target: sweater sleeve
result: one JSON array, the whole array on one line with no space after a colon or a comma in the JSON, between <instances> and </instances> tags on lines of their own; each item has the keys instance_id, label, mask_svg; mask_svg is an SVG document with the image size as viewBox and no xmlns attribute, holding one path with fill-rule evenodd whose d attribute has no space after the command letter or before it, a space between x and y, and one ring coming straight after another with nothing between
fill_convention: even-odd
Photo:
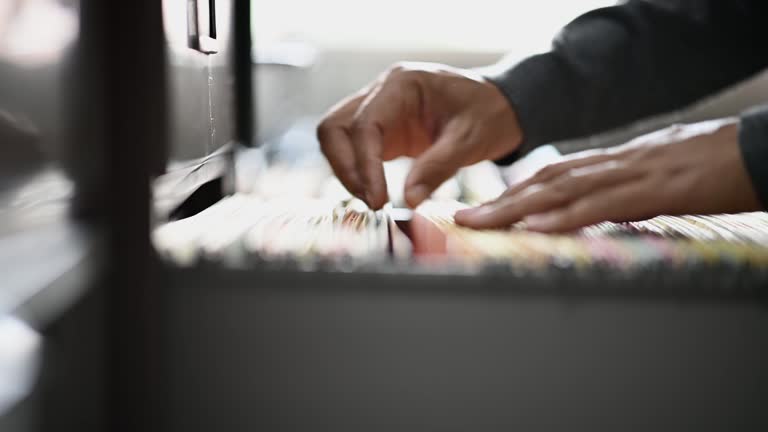
<instances>
[{"instance_id":1,"label":"sweater sleeve","mask_svg":"<svg viewBox=\"0 0 768 432\"><path fill-rule=\"evenodd\" d=\"M768 208L768 105L763 105L745 112L741 117L739 136L739 143L744 163L763 208Z\"/></svg>"},{"instance_id":2,"label":"sweater sleeve","mask_svg":"<svg viewBox=\"0 0 768 432\"><path fill-rule=\"evenodd\" d=\"M681 108L758 72L768 65L768 57L763 51L764 40L768 40L767 2L759 0L631 0L616 6L598 9L581 16L566 26L554 40L549 52L532 56L489 77L503 92L516 112L523 131L524 141L520 149L500 163L510 163L520 154L545 143L597 133L652 115Z\"/></svg>"}]
</instances>

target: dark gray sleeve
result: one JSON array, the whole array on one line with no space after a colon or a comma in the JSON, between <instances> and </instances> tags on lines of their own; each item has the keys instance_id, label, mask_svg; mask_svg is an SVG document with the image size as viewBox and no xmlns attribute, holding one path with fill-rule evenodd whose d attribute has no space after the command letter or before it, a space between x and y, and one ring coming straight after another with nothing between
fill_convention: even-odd
<instances>
[{"instance_id":1,"label":"dark gray sleeve","mask_svg":"<svg viewBox=\"0 0 768 432\"><path fill-rule=\"evenodd\" d=\"M525 139L521 150L505 159L509 163L519 154L539 145L559 140L583 136L610 129L644 117L680 108L729 85L749 77L768 65L768 53L765 49L768 33L767 1L759 0L634 0L612 7L599 9L583 15L567 25L555 39L549 52L530 57L509 68L489 77L505 94L518 115Z\"/></svg>"},{"instance_id":2,"label":"dark gray sleeve","mask_svg":"<svg viewBox=\"0 0 768 432\"><path fill-rule=\"evenodd\" d=\"M768 105L762 105L746 112L741 117L741 121L739 135L739 142L746 169L752 180L753 185L764 208L768 208Z\"/></svg>"}]
</instances>

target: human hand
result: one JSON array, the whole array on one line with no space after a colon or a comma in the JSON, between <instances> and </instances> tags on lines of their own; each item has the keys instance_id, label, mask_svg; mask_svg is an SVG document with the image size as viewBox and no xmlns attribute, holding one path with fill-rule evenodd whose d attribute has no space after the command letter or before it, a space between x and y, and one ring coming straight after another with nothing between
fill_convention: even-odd
<instances>
[{"instance_id":1,"label":"human hand","mask_svg":"<svg viewBox=\"0 0 768 432\"><path fill-rule=\"evenodd\" d=\"M494 85L471 71L436 64L416 63L402 63L391 68L372 84L333 107L318 127L318 137L323 152L338 178L352 194L362 199L373 209L380 209L388 200L382 162L402 156L415 157L414 162L405 183L404 197L408 205L414 208L460 168L483 160L500 158L514 151L520 144L522 136L517 118L506 99Z\"/></svg>"},{"instance_id":2,"label":"human hand","mask_svg":"<svg viewBox=\"0 0 768 432\"><path fill-rule=\"evenodd\" d=\"M573 155L565 161L545 167L529 179L511 187L497 199L482 206L457 212L454 218L457 224L475 228L491 228L508 226L521 220L525 221L528 229L543 232L565 232L603 221L625 221L646 219L662 214L672 215L726 213L761 210L761 206L744 166L738 142L739 120L725 119L687 125L677 125L635 139L624 145L609 149L588 151Z\"/></svg>"}]
</instances>

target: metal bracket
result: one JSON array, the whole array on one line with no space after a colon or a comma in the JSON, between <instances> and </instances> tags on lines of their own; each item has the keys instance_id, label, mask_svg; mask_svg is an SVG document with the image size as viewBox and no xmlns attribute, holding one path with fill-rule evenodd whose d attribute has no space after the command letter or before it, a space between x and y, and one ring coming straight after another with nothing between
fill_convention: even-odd
<instances>
[{"instance_id":1,"label":"metal bracket","mask_svg":"<svg viewBox=\"0 0 768 432\"><path fill-rule=\"evenodd\" d=\"M206 54L213 54L219 51L217 37L215 0L187 0L188 31L189 47Z\"/></svg>"}]
</instances>

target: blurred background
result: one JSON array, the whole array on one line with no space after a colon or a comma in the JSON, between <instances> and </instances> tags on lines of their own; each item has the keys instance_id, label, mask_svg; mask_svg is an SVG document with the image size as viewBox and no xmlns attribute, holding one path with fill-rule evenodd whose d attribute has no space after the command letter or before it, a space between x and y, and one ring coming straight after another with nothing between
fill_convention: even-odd
<instances>
[{"instance_id":1,"label":"blurred background","mask_svg":"<svg viewBox=\"0 0 768 432\"><path fill-rule=\"evenodd\" d=\"M252 9L256 40L260 44L290 41L305 42L327 50L348 50L361 52L390 51L405 53L416 51L503 53L514 52L522 55L547 48L554 34L565 24L583 12L615 3L611 0L544 0L533 2L500 2L496 0L479 0L471 2L446 2L438 0L395 0L385 3L376 1L332 0L321 2L306 0L291 0L278 2L262 0L254 0Z\"/></svg>"}]
</instances>

